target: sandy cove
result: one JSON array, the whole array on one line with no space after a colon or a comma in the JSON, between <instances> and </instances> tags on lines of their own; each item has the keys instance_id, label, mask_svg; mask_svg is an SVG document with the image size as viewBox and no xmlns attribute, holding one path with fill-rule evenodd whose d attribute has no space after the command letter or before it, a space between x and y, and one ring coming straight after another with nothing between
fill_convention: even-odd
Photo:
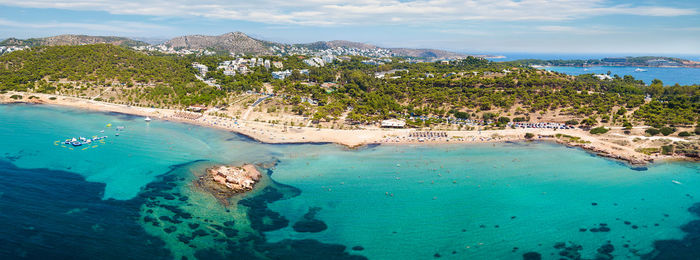
<instances>
[{"instance_id":1,"label":"sandy cove","mask_svg":"<svg viewBox=\"0 0 700 260\"><path fill-rule=\"evenodd\" d=\"M148 116L154 119L167 120L187 123L233 131L264 143L337 143L351 148L369 144L405 144L418 143L422 144L463 143L480 143L514 141L523 141L527 132L535 135L534 140L547 140L578 147L602 156L626 161L635 165L642 165L656 160L683 159L678 156L645 155L634 150L638 147L618 145L623 141L629 142L635 137L640 136L608 135L597 136L580 129L515 129L472 131L431 131L435 132L445 133L446 137L422 138L409 137L409 133L419 131L430 131L413 129L386 129L370 126L363 129L334 129L306 127L294 127L253 121L239 120L209 115L204 115L196 119L188 119L175 115L183 111L169 109L149 108L115 104L79 98L35 93L8 92L0 95L0 103L15 103L19 102L57 105L96 111L113 112L143 116ZM575 142L565 139L555 138L557 134L567 135L581 138ZM24 100L15 100L8 97L15 94L25 96ZM36 96L41 99L25 100L29 96ZM53 100L48 98L57 97Z\"/></svg>"}]
</instances>

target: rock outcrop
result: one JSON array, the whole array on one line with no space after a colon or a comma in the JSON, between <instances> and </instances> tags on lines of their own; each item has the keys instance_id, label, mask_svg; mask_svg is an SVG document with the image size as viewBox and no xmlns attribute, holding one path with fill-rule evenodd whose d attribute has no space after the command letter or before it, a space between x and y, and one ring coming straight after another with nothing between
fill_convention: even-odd
<instances>
[{"instance_id":1,"label":"rock outcrop","mask_svg":"<svg viewBox=\"0 0 700 260\"><path fill-rule=\"evenodd\" d=\"M257 182L259 182L262 176L260 172L256 169L254 165L248 164L239 167L222 165L213 167L206 170L206 174L197 179L195 185L210 193L218 199L225 205L228 205L228 199L234 195L252 190Z\"/></svg>"}]
</instances>

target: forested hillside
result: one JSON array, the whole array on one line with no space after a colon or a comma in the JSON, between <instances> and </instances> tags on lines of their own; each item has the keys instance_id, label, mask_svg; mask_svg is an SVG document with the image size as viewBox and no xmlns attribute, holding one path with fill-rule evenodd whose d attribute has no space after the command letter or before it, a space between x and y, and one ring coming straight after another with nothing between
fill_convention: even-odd
<instances>
[{"instance_id":1,"label":"forested hillside","mask_svg":"<svg viewBox=\"0 0 700 260\"><path fill-rule=\"evenodd\" d=\"M72 92L76 90L92 88L102 91L121 91L123 95L112 96L113 100L120 101L138 99L147 103L162 103L187 105L211 100L223 94L197 80L188 62L172 56L152 56L125 48L106 44L95 45L35 47L29 50L17 51L0 57L0 90L23 90L32 89L37 92Z\"/></svg>"},{"instance_id":2,"label":"forested hillside","mask_svg":"<svg viewBox=\"0 0 700 260\"><path fill-rule=\"evenodd\" d=\"M427 116L429 120L409 122L417 127L450 118L475 119L494 122L556 120L591 126L627 126L644 124L657 127L670 126L690 127L697 124L700 117L700 86L665 86L658 79L649 85L630 76L614 76L608 80L602 80L590 74L575 77L536 69L510 62L502 63L471 57L447 63L439 62L410 63L397 57L381 66L362 63L368 58L354 56L344 61L336 61L323 67L312 67L305 64L302 56L264 56L269 60L282 62L285 68L294 71L284 80L272 79L271 72L276 69L252 65L249 72L228 76L216 68L220 62L233 59L227 55L202 56L190 55L181 57L154 53L143 53L112 45L99 45L37 47L0 56L0 90L29 91L86 97L118 103L169 108L180 108L194 104L226 107L229 99L249 90L258 91L273 88L278 100L286 106L283 110L310 117L316 121L327 122L343 119L353 123L369 123L388 118L407 118L411 116ZM219 87L210 86L195 78L196 71L190 66L194 61L206 65L211 69L205 77Z\"/></svg>"}]
</instances>

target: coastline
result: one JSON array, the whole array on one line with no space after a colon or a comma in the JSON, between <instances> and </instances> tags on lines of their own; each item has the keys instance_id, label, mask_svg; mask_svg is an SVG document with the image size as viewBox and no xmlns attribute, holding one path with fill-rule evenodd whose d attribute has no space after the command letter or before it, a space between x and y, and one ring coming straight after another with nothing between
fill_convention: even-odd
<instances>
[{"instance_id":1,"label":"coastline","mask_svg":"<svg viewBox=\"0 0 700 260\"><path fill-rule=\"evenodd\" d=\"M220 117L206 114L195 119L182 118L175 114L183 111L170 109L148 108L123 105L72 97L35 93L9 92L0 96L0 104L11 103L22 103L56 105L101 112L113 112L153 118L155 120L164 120L185 123L231 131L250 138L258 142L276 144L323 143L332 143L342 145L351 149L372 144L443 144L512 142L533 140L552 141L565 145L580 148L600 156L623 161L629 164L638 166L657 161L676 160L692 160L692 158L677 156L648 155L635 151L634 147L619 145L619 140L630 139L634 136L617 136L611 135L597 136L580 129L514 129L471 131L449 131L410 129L386 129L375 127L369 127L362 129L334 129L307 127L293 127L276 124ZM410 133L416 131L444 133L444 137L420 138L410 137ZM23 100L15 100L8 97L16 94L26 96L36 96L40 99ZM533 133L535 137L531 139L524 138L526 133ZM573 139L558 138L563 135L577 138ZM55 96L54 100L48 99Z\"/></svg>"}]
</instances>

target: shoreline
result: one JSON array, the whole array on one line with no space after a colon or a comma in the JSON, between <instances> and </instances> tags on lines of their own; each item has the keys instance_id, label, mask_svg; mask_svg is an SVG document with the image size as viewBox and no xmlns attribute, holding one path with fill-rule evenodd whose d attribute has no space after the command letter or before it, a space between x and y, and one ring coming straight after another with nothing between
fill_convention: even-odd
<instances>
[{"instance_id":1,"label":"shoreline","mask_svg":"<svg viewBox=\"0 0 700 260\"><path fill-rule=\"evenodd\" d=\"M624 161L633 166L640 166L657 161L676 160L696 161L691 158L680 156L657 156L648 155L635 151L634 147L621 146L607 139L616 138L612 136L597 136L580 129L542 129L524 128L496 130L470 131L452 131L409 129L386 129L375 127L369 127L362 129L332 129L294 126L296 127L252 121L219 117L205 114L194 119L179 117L180 110L138 107L64 96L37 93L10 92L0 95L0 104L11 103L19 103L55 105L94 111L120 113L137 116L150 117L155 120L163 120L184 123L234 132L261 143L278 144L338 144L353 150L363 146L378 144L453 144L486 143L529 141L551 141L564 145L577 147L602 157ZM408 135L415 131L441 133L440 137L415 138ZM15 100L8 97L14 94L39 97L41 99L23 100ZM577 137L578 141L566 140L558 137L563 135ZM524 138L526 133L533 133L535 137L531 139ZM632 138L630 136L618 136L620 140ZM55 96L54 100L48 99Z\"/></svg>"}]
</instances>

